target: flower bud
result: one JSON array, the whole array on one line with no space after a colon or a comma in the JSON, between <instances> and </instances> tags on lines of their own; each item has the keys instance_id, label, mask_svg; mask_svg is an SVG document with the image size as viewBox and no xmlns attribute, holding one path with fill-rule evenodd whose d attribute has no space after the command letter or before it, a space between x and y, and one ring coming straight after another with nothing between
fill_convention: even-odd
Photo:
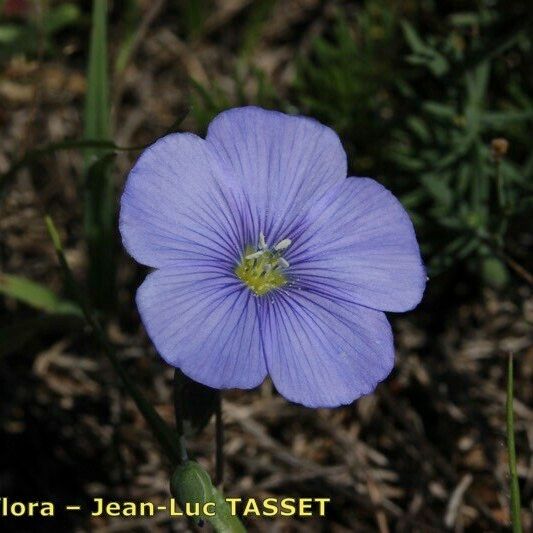
<instances>
[{"instance_id":1,"label":"flower bud","mask_svg":"<svg viewBox=\"0 0 533 533\"><path fill-rule=\"evenodd\" d=\"M496 161L500 161L507 153L509 147L509 143L507 139L503 138L496 138L491 141L491 152L492 158Z\"/></svg>"},{"instance_id":2,"label":"flower bud","mask_svg":"<svg viewBox=\"0 0 533 533\"><path fill-rule=\"evenodd\" d=\"M197 463L193 461L189 461L184 464L177 467L172 476L170 482L171 493L182 507L185 503L203 505L214 500L214 495L213 486L210 478L206 471Z\"/></svg>"}]
</instances>

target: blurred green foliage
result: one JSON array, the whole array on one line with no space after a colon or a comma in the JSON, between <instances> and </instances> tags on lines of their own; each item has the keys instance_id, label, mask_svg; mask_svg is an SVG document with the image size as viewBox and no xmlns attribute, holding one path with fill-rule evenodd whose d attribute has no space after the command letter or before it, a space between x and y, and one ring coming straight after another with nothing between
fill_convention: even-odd
<instances>
[{"instance_id":1,"label":"blurred green foliage","mask_svg":"<svg viewBox=\"0 0 533 533\"><path fill-rule=\"evenodd\" d=\"M399 30L397 22L398 11L395 5L382 0L365 3L352 19L344 12L338 12L330 35L326 34L315 40L310 55L299 59L294 88L297 107L334 128L339 134L346 146L354 167L361 173L370 172L376 159L381 158L385 147L381 140L390 127L392 108L391 91L398 76L399 53L395 52Z\"/></svg>"},{"instance_id":2,"label":"blurred green foliage","mask_svg":"<svg viewBox=\"0 0 533 533\"><path fill-rule=\"evenodd\" d=\"M491 153L491 139L511 136L510 126L532 122L531 107L510 102L508 85L498 94L491 87L492 74L497 58L481 46L482 34L497 20L496 13L487 7L478 12L449 14L449 32L441 37L430 36L424 39L407 20L401 23L410 53L405 59L426 74L427 84L422 83L418 76L404 87L403 108L412 111L393 129L389 153L396 170L407 178L403 181L413 190L405 193L404 200L413 212L422 231L424 248L430 259L429 267L434 275L460 261L468 260L466 264L474 272L481 273L483 281L502 287L507 281L507 270L500 258L507 236L507 229L511 219L524 213L527 207L528 182L531 178L531 155L520 161L511 159L504 153ZM500 53L519 43L524 35L514 29L500 49ZM526 138L516 138L515 143L527 143Z\"/></svg>"},{"instance_id":3,"label":"blurred green foliage","mask_svg":"<svg viewBox=\"0 0 533 533\"><path fill-rule=\"evenodd\" d=\"M59 314L68 314L81 316L81 312L78 306L70 301L61 299L50 289L20 276L4 274L0 274L0 293L8 297L16 299L34 308L48 313Z\"/></svg>"},{"instance_id":4,"label":"blurred green foliage","mask_svg":"<svg viewBox=\"0 0 533 533\"><path fill-rule=\"evenodd\" d=\"M54 43L53 38L55 34L79 22L81 15L79 7L73 2L64 2L45 10L44 3L38 1L37 6L41 6L41 9L33 10L28 8L28 15L26 15L23 2L20 7L20 12L12 8L13 14L0 22L0 60L4 60L12 55L25 53L30 54L43 53L54 50ZM0 13L4 13L5 9L9 7L4 0L0 5ZM10 15L9 8L6 13Z\"/></svg>"},{"instance_id":5,"label":"blurred green foliage","mask_svg":"<svg viewBox=\"0 0 533 533\"><path fill-rule=\"evenodd\" d=\"M194 80L190 80L193 90L191 96L191 113L194 118L199 130L205 131L211 120L220 112L231 107L246 105L250 103L250 99L245 90L246 84L251 83L254 88L254 96L251 100L256 105L267 108L275 108L279 102L273 88L268 82L264 73L259 69L241 62L235 70L233 81L233 89L230 93L215 82L206 87Z\"/></svg>"}]
</instances>

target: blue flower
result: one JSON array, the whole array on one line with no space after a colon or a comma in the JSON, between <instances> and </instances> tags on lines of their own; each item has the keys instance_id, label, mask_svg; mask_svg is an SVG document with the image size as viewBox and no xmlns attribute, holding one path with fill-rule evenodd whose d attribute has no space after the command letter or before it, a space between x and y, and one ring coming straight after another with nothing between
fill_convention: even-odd
<instances>
[{"instance_id":1,"label":"blue flower","mask_svg":"<svg viewBox=\"0 0 533 533\"><path fill-rule=\"evenodd\" d=\"M370 391L391 372L394 360L393 336L385 313L412 310L422 298L426 277L412 223L397 198L371 178L347 178L347 157L335 132L315 121L250 106L222 112L211 123L205 140L189 133L167 135L143 152L128 177L121 201L120 228L125 248L138 262L154 268L137 292L136 302L146 330L163 358L196 381L215 388L254 388L269 374L278 391L289 400L313 407L347 404Z\"/></svg>"}]
</instances>

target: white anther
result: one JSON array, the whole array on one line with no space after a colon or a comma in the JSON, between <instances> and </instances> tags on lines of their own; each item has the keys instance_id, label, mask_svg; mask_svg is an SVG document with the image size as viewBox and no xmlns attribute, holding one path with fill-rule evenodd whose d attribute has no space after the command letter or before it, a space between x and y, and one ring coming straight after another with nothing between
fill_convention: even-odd
<instances>
[{"instance_id":1,"label":"white anther","mask_svg":"<svg viewBox=\"0 0 533 533\"><path fill-rule=\"evenodd\" d=\"M245 256L245 259L249 260L253 260L258 258L262 256L265 252L264 250L261 250L254 253Z\"/></svg>"},{"instance_id":2,"label":"white anther","mask_svg":"<svg viewBox=\"0 0 533 533\"><path fill-rule=\"evenodd\" d=\"M285 259L281 257L278 260L279 265L284 268L288 268L289 266L289 262Z\"/></svg>"},{"instance_id":3,"label":"white anther","mask_svg":"<svg viewBox=\"0 0 533 533\"><path fill-rule=\"evenodd\" d=\"M282 251L286 249L290 246L292 242L291 239L283 239L283 240L279 242L274 246L274 250L277 251Z\"/></svg>"},{"instance_id":4,"label":"white anther","mask_svg":"<svg viewBox=\"0 0 533 533\"><path fill-rule=\"evenodd\" d=\"M259 237L259 248L260 250L264 250L268 249L268 246L265 239L263 232L260 232Z\"/></svg>"},{"instance_id":5,"label":"white anther","mask_svg":"<svg viewBox=\"0 0 533 533\"><path fill-rule=\"evenodd\" d=\"M271 272L272 270L272 265L270 264L266 264L263 268L264 272L267 273Z\"/></svg>"}]
</instances>

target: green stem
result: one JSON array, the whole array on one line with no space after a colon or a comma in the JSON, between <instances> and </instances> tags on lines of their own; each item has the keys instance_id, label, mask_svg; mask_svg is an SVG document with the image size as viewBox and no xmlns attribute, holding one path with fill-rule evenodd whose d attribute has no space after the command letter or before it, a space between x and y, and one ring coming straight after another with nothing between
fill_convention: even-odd
<instances>
[{"instance_id":1,"label":"green stem","mask_svg":"<svg viewBox=\"0 0 533 533\"><path fill-rule=\"evenodd\" d=\"M501 166L501 160L495 161L495 166L498 209L496 236L499 246L503 248L504 242L504 238L507 230L508 212L506 204L505 189Z\"/></svg>"},{"instance_id":2,"label":"green stem","mask_svg":"<svg viewBox=\"0 0 533 533\"><path fill-rule=\"evenodd\" d=\"M219 392L217 400L217 404L215 414L216 449L216 466L215 485L219 486L223 483L224 473L224 432L222 416L222 393Z\"/></svg>"},{"instance_id":3,"label":"green stem","mask_svg":"<svg viewBox=\"0 0 533 533\"><path fill-rule=\"evenodd\" d=\"M501 169L501 163L499 160L495 162L496 180L497 192L498 202L500 213L503 213L505 209L505 193L503 179Z\"/></svg>"},{"instance_id":4,"label":"green stem","mask_svg":"<svg viewBox=\"0 0 533 533\"><path fill-rule=\"evenodd\" d=\"M510 353L508 363L506 412L507 432L507 441L510 481L511 503L511 512L513 533L522 533L522 529L520 513L521 512L520 493L516 463L515 437L513 405L513 390L514 386L513 367L513 357Z\"/></svg>"}]
</instances>

